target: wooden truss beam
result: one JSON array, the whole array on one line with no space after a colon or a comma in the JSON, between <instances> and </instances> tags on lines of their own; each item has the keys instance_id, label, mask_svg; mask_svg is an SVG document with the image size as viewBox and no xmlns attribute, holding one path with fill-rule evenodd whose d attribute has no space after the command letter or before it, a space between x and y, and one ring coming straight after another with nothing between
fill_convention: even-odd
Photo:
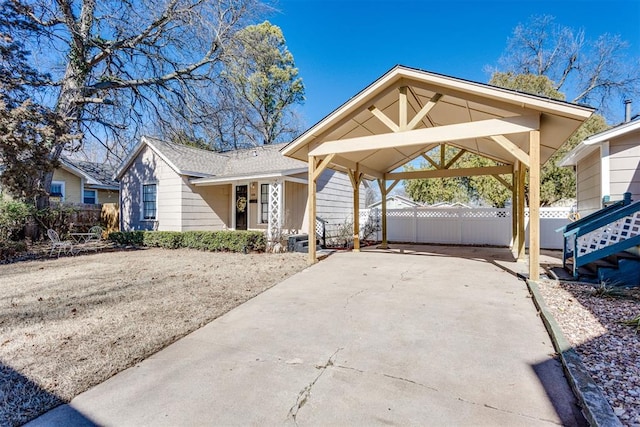
<instances>
[{"instance_id":1,"label":"wooden truss beam","mask_svg":"<svg viewBox=\"0 0 640 427\"><path fill-rule=\"evenodd\" d=\"M398 132L399 128L397 124L396 124L386 115L383 112L373 105L369 107L369 111L393 132Z\"/></svg>"},{"instance_id":2,"label":"wooden truss beam","mask_svg":"<svg viewBox=\"0 0 640 427\"><path fill-rule=\"evenodd\" d=\"M511 174L513 170L512 165L506 165L504 166L480 167L473 168L455 169L425 170L390 173L385 173L385 180L423 179L436 178L461 177L491 175Z\"/></svg>"},{"instance_id":3,"label":"wooden truss beam","mask_svg":"<svg viewBox=\"0 0 640 427\"><path fill-rule=\"evenodd\" d=\"M467 152L468 151L464 149L460 149L460 150L444 167L444 169L449 169L463 154Z\"/></svg>"},{"instance_id":4,"label":"wooden truss beam","mask_svg":"<svg viewBox=\"0 0 640 427\"><path fill-rule=\"evenodd\" d=\"M495 135L490 137L494 141L503 148L511 154L518 160L526 166L529 167L529 155L521 149L506 137L502 135Z\"/></svg>"},{"instance_id":5,"label":"wooden truss beam","mask_svg":"<svg viewBox=\"0 0 640 427\"><path fill-rule=\"evenodd\" d=\"M510 191L513 191L513 186L509 182L504 179L499 175L491 175Z\"/></svg>"},{"instance_id":6,"label":"wooden truss beam","mask_svg":"<svg viewBox=\"0 0 640 427\"><path fill-rule=\"evenodd\" d=\"M441 170L441 166L427 155L428 154L424 153L423 152L422 157L426 160L434 167L439 170L440 168Z\"/></svg>"},{"instance_id":7,"label":"wooden truss beam","mask_svg":"<svg viewBox=\"0 0 640 427\"><path fill-rule=\"evenodd\" d=\"M350 138L325 142L309 152L311 156L322 156L334 153L339 154L382 149L406 147L418 145L426 145L431 143L488 137L496 135L501 135L528 132L539 128L539 115L531 115L500 118L420 129L410 131Z\"/></svg>"},{"instance_id":8,"label":"wooden truss beam","mask_svg":"<svg viewBox=\"0 0 640 427\"><path fill-rule=\"evenodd\" d=\"M436 93L422 108L412 119L407 126L407 130L413 130L424 118L433 108L442 96L440 93Z\"/></svg>"}]
</instances>

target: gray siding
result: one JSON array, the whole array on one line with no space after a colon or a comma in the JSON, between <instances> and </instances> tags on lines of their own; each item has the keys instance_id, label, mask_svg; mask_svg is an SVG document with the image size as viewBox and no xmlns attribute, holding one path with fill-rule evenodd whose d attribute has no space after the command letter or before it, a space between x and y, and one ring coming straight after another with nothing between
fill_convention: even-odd
<instances>
[{"instance_id":1,"label":"gray siding","mask_svg":"<svg viewBox=\"0 0 640 427\"><path fill-rule=\"evenodd\" d=\"M316 206L317 216L325 220L329 221L328 228L333 229L344 223L353 221L353 191L350 179L346 174L328 169L324 171L318 179L317 184L317 197ZM360 208L365 209L365 186L361 184L360 193Z\"/></svg>"},{"instance_id":2,"label":"gray siding","mask_svg":"<svg viewBox=\"0 0 640 427\"><path fill-rule=\"evenodd\" d=\"M144 230L155 229L165 231L181 231L182 205L181 200L182 178L174 171L158 156L150 148L144 147L123 176L121 182L122 194L121 198L122 206L121 210L123 230ZM142 220L142 184L157 183L157 214L156 221Z\"/></svg>"},{"instance_id":3,"label":"gray siding","mask_svg":"<svg viewBox=\"0 0 640 427\"><path fill-rule=\"evenodd\" d=\"M626 135L610 142L610 195L612 200L617 200L622 199L625 192L631 192L633 200L640 200L640 131L630 135Z\"/></svg>"},{"instance_id":4,"label":"gray siding","mask_svg":"<svg viewBox=\"0 0 640 427\"><path fill-rule=\"evenodd\" d=\"M578 163L577 168L577 208L581 215L585 216L601 208L601 165L600 150L597 150Z\"/></svg>"}]
</instances>

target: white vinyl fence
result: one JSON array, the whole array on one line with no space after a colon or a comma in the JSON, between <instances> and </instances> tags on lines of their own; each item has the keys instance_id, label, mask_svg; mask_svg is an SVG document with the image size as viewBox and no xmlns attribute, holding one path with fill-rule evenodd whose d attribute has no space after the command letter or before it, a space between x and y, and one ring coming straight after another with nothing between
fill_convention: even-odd
<instances>
[{"instance_id":1,"label":"white vinyl fence","mask_svg":"<svg viewBox=\"0 0 640 427\"><path fill-rule=\"evenodd\" d=\"M510 209L482 208L417 208L387 209L387 238L391 242L430 243L445 244L509 246L511 242L512 222ZM569 223L570 208L540 208L541 247L545 249L563 249L563 235L555 230ZM360 212L361 229L378 230L370 237L381 241L381 209L367 209ZM528 247L528 222L529 214L527 209L525 213L527 243Z\"/></svg>"}]
</instances>

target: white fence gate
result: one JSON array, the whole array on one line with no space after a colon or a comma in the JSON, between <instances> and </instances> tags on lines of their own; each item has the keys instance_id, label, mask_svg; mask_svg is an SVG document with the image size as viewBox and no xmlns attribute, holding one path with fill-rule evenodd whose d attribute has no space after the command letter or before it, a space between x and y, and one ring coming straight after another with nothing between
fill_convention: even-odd
<instances>
[{"instance_id":1,"label":"white fence gate","mask_svg":"<svg viewBox=\"0 0 640 427\"><path fill-rule=\"evenodd\" d=\"M484 208L417 208L387 209L387 233L388 241L397 242L478 245L509 246L511 242L512 221L510 209ZM540 233L541 247L545 249L563 249L563 235L555 230L569 223L570 208L540 208ZM377 230L374 236L376 240L381 240L381 209L367 209L360 212L361 230L368 223L370 229ZM525 212L526 232L526 244L528 247L528 221L529 215L528 208Z\"/></svg>"}]
</instances>

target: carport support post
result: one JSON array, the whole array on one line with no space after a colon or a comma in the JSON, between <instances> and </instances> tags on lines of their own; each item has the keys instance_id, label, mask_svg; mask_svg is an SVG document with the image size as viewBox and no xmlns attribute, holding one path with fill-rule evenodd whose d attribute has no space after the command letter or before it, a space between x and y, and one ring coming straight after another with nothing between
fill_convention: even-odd
<instances>
[{"instance_id":1,"label":"carport support post","mask_svg":"<svg viewBox=\"0 0 640 427\"><path fill-rule=\"evenodd\" d=\"M379 247L381 249L388 249L387 234L387 192L386 183L384 179L378 179L378 182L380 189L382 200L381 198L382 213L381 211L382 241Z\"/></svg>"},{"instance_id":2,"label":"carport support post","mask_svg":"<svg viewBox=\"0 0 640 427\"><path fill-rule=\"evenodd\" d=\"M525 248L525 192L526 170L523 164L519 161L518 178L518 187L517 194L518 192L517 205L517 237L516 241L517 249L517 260L524 260Z\"/></svg>"},{"instance_id":3,"label":"carport support post","mask_svg":"<svg viewBox=\"0 0 640 427\"><path fill-rule=\"evenodd\" d=\"M511 244L512 252L516 257L517 247L517 210L518 206L517 202L518 198L518 171L520 166L517 160L514 165L514 169L512 173L512 203L511 207L512 227L512 235Z\"/></svg>"},{"instance_id":4,"label":"carport support post","mask_svg":"<svg viewBox=\"0 0 640 427\"><path fill-rule=\"evenodd\" d=\"M529 171L529 276L530 280L539 280L539 274L540 232L539 234L540 220L539 214L540 200L540 130L530 131L530 145L529 156L530 160Z\"/></svg>"},{"instance_id":5,"label":"carport support post","mask_svg":"<svg viewBox=\"0 0 640 427\"><path fill-rule=\"evenodd\" d=\"M316 263L316 199L317 183L315 175L316 165L316 158L313 156L309 156L308 161L308 228L308 264L310 265Z\"/></svg>"},{"instance_id":6,"label":"carport support post","mask_svg":"<svg viewBox=\"0 0 640 427\"><path fill-rule=\"evenodd\" d=\"M353 188L353 252L360 252L359 227L359 188L362 178L362 176L358 169L358 165L356 163L356 170L349 172Z\"/></svg>"}]
</instances>

